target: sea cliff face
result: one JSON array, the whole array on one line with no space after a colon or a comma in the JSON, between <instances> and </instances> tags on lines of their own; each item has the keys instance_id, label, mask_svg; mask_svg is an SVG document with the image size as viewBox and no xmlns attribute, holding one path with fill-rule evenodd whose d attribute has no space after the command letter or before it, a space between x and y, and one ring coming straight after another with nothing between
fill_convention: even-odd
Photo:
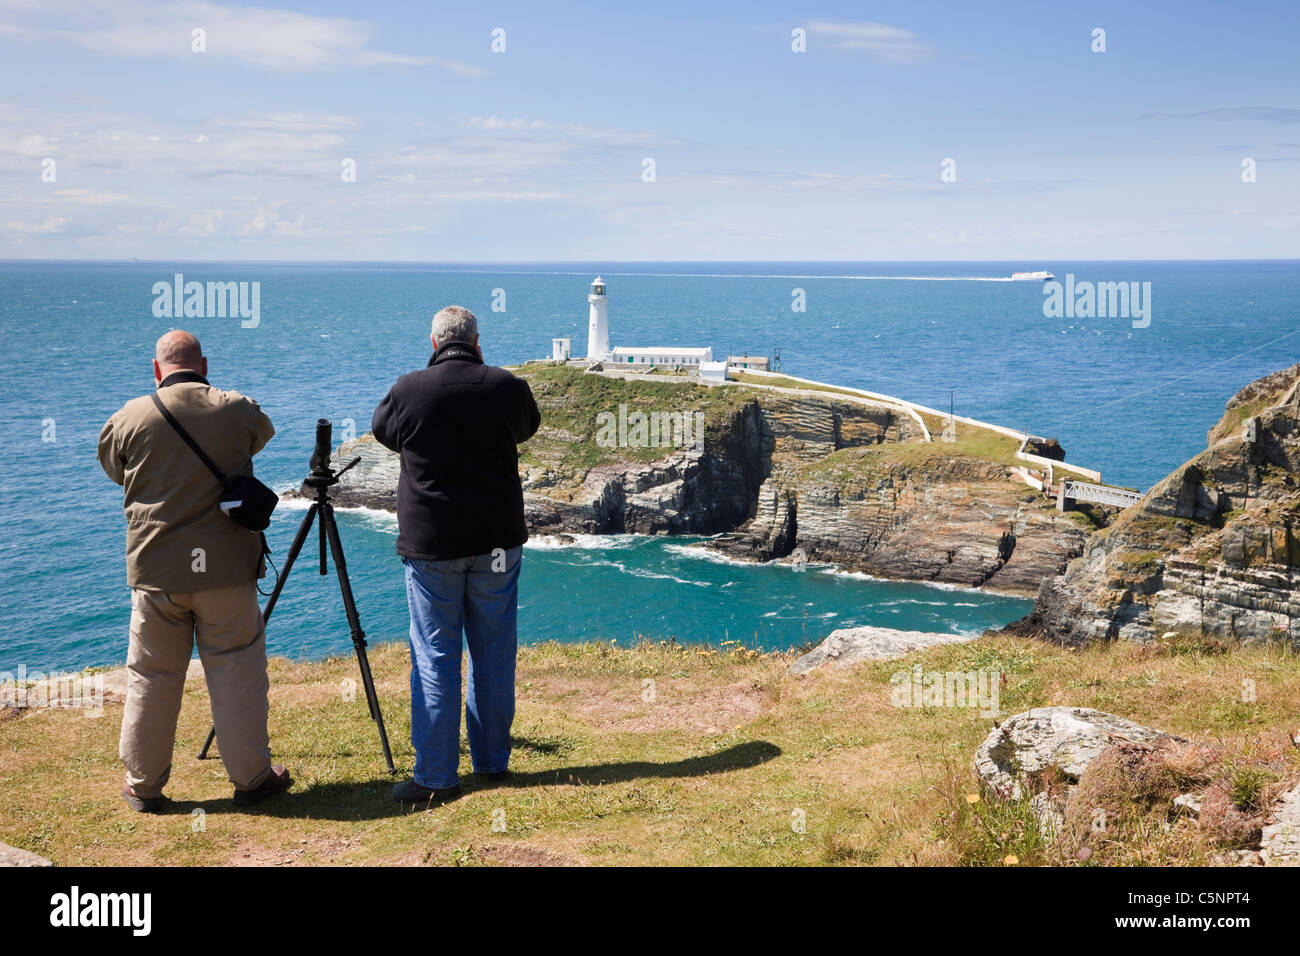
<instances>
[{"instance_id":1,"label":"sea cliff face","mask_svg":"<svg viewBox=\"0 0 1300 956\"><path fill-rule=\"evenodd\" d=\"M1092 526L1078 515L1060 515L1043 496L1013 476L1015 440L961 426L954 442L927 441L921 423L900 408L833 392L622 379L555 367L530 367L524 371L541 408L543 424L537 436L521 447L520 471L528 523L532 533L620 533L720 535L709 545L733 557L762 561L777 559L832 563L878 576L976 586L1029 596L1079 553ZM620 409L704 415L704 440L687 447L608 447L597 441L600 414L618 415ZM398 458L366 435L339 447L335 464L360 454L363 463L342 477L335 503L394 510Z\"/></svg>"},{"instance_id":2,"label":"sea cliff face","mask_svg":"<svg viewBox=\"0 0 1300 956\"><path fill-rule=\"evenodd\" d=\"M1229 401L1223 419L1209 431L1209 448L1155 485L1140 504L1128 509L1088 540L1084 555L1070 564L1065 574L1044 583L1032 614L1013 629L1039 633L1066 644L1082 644L1099 639L1119 638L1145 642L1172 634L1248 643L1276 640L1300 644L1300 584L1297 580L1300 524L1300 406L1296 402L1300 364L1247 385Z\"/></svg>"}]
</instances>

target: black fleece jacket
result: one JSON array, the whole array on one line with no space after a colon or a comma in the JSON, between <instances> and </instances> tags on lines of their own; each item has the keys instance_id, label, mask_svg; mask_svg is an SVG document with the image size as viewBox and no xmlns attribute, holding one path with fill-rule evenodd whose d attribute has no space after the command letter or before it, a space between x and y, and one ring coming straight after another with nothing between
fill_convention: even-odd
<instances>
[{"instance_id":1,"label":"black fleece jacket","mask_svg":"<svg viewBox=\"0 0 1300 956\"><path fill-rule=\"evenodd\" d=\"M379 443L400 454L400 475L397 498L399 555L422 560L443 560L478 555L522 545L527 539L516 446L530 438L540 426L540 413L527 382L501 368L485 365L476 347L452 341L439 347L426 368L401 376L373 414L372 431Z\"/></svg>"}]
</instances>

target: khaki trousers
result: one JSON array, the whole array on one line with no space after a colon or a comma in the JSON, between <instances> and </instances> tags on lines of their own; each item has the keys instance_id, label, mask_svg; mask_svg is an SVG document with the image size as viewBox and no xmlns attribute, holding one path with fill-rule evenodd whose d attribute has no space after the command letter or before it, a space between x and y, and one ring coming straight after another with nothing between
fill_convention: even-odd
<instances>
[{"instance_id":1,"label":"khaki trousers","mask_svg":"<svg viewBox=\"0 0 1300 956\"><path fill-rule=\"evenodd\" d=\"M205 675L219 751L231 782L239 790L256 789L271 771L268 729L268 686L264 627L254 581L244 584L185 593L173 593L133 588L127 675L127 693L120 742L120 756L127 769L127 781L139 797L158 797L169 778L186 673L196 642Z\"/></svg>"}]
</instances>

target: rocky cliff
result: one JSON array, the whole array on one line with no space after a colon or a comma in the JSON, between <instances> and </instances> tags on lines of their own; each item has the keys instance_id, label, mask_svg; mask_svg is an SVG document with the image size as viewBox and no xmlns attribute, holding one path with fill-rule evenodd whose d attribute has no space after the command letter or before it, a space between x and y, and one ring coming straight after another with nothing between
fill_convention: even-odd
<instances>
[{"instance_id":1,"label":"rocky cliff","mask_svg":"<svg viewBox=\"0 0 1300 956\"><path fill-rule=\"evenodd\" d=\"M930 441L921 422L901 408L830 390L787 389L744 384L723 387L648 378L629 380L567 368L530 366L524 370L543 412L542 429L521 448L520 470L528 522L533 533L678 533L720 536L710 545L741 559L828 562L881 576L979 586L1030 596L1080 552L1092 524L1078 515L1059 515L1045 498L1015 477L1015 439L961 424L952 442ZM398 461L368 435L339 448L336 462L361 454L363 463L343 477L336 503L394 509ZM619 445L601 440L601 422L639 412L702 417L703 439L686 447ZM942 424L927 422L936 437Z\"/></svg>"},{"instance_id":2,"label":"rocky cliff","mask_svg":"<svg viewBox=\"0 0 1300 956\"><path fill-rule=\"evenodd\" d=\"M1300 641L1298 571L1300 548L1295 538L1300 529L1300 434L1297 398L1300 364L1247 385L1229 401L1224 417L1209 431L1209 447L1154 486L1140 504L1128 509L1088 540L1085 554L1071 563L1064 574L1044 583L1032 614L1014 627L1017 631L1043 634L1062 643L1079 644L1098 639L1121 638L1144 642L1170 634L1235 642Z\"/></svg>"}]
</instances>

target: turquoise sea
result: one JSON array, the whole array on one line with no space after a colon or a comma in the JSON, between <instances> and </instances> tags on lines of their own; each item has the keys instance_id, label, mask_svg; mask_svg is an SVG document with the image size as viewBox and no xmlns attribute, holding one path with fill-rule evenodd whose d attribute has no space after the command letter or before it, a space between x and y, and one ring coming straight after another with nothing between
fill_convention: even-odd
<instances>
[{"instance_id":1,"label":"turquoise sea","mask_svg":"<svg viewBox=\"0 0 1300 956\"><path fill-rule=\"evenodd\" d=\"M278 434L258 460L258 474L280 490L296 485L305 472L318 416L365 431L374 407L398 374L426 364L429 317L439 306L456 301L479 314L485 356L498 365L546 355L558 335L585 346L587 285L598 272L608 281L612 344L711 345L717 354L780 350L785 372L895 395L964 414L1061 439L1072 462L1100 469L1108 482L1145 488L1204 447L1205 433L1237 388L1300 357L1300 262L837 263L600 263L460 265L296 263L0 262L0 434L6 454L0 467L0 671L55 669L122 661L130 606L125 586L120 490L99 471L94 452L101 424L125 401L150 389L152 343L166 329L181 326L198 334L210 358L212 381L258 398L277 426ZM527 549L521 596L521 639L717 642L730 639L768 648L815 642L835 627L869 623L910 629L974 632L1023 616L1030 602L974 592L868 579L831 570L740 565L703 555L689 540L618 536L557 548L540 541ZM342 532L363 625L372 641L405 640L406 613L392 517L363 511L343 514ZM336 583L299 563L267 637L272 653L304 657L351 652ZM1145 329L1124 318L1046 319L1039 283L1002 281L1013 272L1033 268L1090 281L1151 282L1152 315ZM231 318L157 319L152 288L180 273L188 280L260 282L260 323L252 329ZM282 505L269 538L281 559L302 512ZM807 311L791 311L800 288Z\"/></svg>"}]
</instances>

